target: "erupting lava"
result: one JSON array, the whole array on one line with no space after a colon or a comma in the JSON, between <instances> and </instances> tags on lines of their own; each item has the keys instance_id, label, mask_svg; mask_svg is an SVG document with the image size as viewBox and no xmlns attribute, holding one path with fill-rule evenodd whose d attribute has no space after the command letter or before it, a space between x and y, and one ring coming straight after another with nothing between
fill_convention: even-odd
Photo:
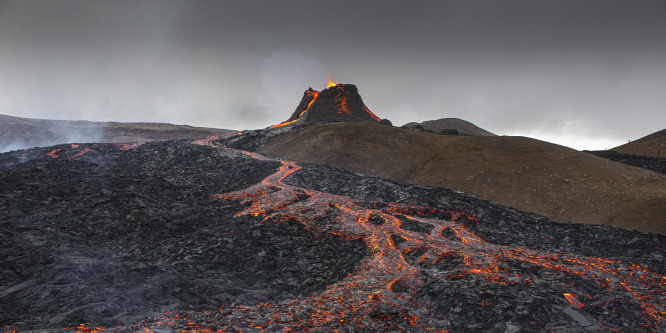
<instances>
[{"instance_id":1,"label":"erupting lava","mask_svg":"<svg viewBox=\"0 0 666 333\"><path fill-rule=\"evenodd\" d=\"M528 286L534 283L530 277L519 274L511 265L532 265L553 275L566 275L585 280L603 290L617 289L629 291L644 317L647 329L664 330L664 277L641 267L607 259L554 253L512 246L502 246L486 242L465 227L464 223L483 223L468 214L394 203L363 203L350 198L286 184L285 178L301 169L295 162L280 160L249 152L242 152L253 159L280 162L279 170L256 185L233 192L213 195L214 199L239 201L246 207L236 216L248 215L262 218L260 223L278 223L296 220L320 238L332 234L348 239L363 239L370 252L355 272L319 293L303 299L294 299L272 304L264 303L254 306L238 306L215 311L168 313L134 326L132 330L153 331L168 327L190 332L238 332L253 328L258 331L295 331L323 328L332 332L370 329L374 330L449 331L452 323L432 305L414 297L425 284L464 279L478 279L497 286ZM590 303L603 301L589 295L578 295L566 290L575 286L563 285L559 298L564 311L574 312ZM192 143L214 147L214 137ZM79 332L95 332L102 328L72 327ZM437 275L435 279L426 277L425 271Z\"/></svg>"},{"instance_id":2,"label":"erupting lava","mask_svg":"<svg viewBox=\"0 0 666 333\"><path fill-rule=\"evenodd\" d=\"M289 125L298 121L300 124L309 123L348 121L362 121L381 122L381 119L371 112L363 102L355 86L351 84L335 84L329 76L326 88L320 92L311 88L306 91L299 105L289 119L284 122L269 127L274 128Z\"/></svg>"},{"instance_id":3,"label":"erupting lava","mask_svg":"<svg viewBox=\"0 0 666 333\"><path fill-rule=\"evenodd\" d=\"M330 73L328 75L327 73L328 81L326 87L326 88L330 88L335 86L336 84L332 81L332 77Z\"/></svg>"}]
</instances>

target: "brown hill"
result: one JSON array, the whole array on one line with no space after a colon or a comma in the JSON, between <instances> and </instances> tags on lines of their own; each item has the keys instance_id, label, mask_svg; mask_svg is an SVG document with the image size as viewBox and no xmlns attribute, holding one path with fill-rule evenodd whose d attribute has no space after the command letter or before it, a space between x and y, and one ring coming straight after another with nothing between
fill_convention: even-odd
<instances>
[{"instance_id":1,"label":"brown hill","mask_svg":"<svg viewBox=\"0 0 666 333\"><path fill-rule=\"evenodd\" d=\"M662 130L623 145L610 149L611 150L621 153L655 157L666 158L666 129Z\"/></svg>"},{"instance_id":2,"label":"brown hill","mask_svg":"<svg viewBox=\"0 0 666 333\"><path fill-rule=\"evenodd\" d=\"M443 119L425 121L420 123L412 122L403 125L404 128L418 128L419 126L425 130L437 133L453 129L458 131L458 133L462 135L481 136L495 136L497 135L481 128L470 122L457 118L441 118Z\"/></svg>"},{"instance_id":3,"label":"brown hill","mask_svg":"<svg viewBox=\"0 0 666 333\"><path fill-rule=\"evenodd\" d=\"M64 143L81 143L102 142L115 143L202 137L214 135L220 135L231 132L231 130L196 127L185 125L176 125L161 123L131 123L109 122L75 121L36 119L0 115L0 152L40 146L46 146Z\"/></svg>"},{"instance_id":4,"label":"brown hill","mask_svg":"<svg viewBox=\"0 0 666 333\"><path fill-rule=\"evenodd\" d=\"M273 154L294 160L333 165L402 182L447 188L476 195L482 198L525 211L542 214L556 221L599 224L666 235L666 176L638 168L611 161L564 147L524 137L444 136L413 130L396 128L372 123L337 123L310 126L279 136L258 150L262 152Z\"/></svg>"}]
</instances>

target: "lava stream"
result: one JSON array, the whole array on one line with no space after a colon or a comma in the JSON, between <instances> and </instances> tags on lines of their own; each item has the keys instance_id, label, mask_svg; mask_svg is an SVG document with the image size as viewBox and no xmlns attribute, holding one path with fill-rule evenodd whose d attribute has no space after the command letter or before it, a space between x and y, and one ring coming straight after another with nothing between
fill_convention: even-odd
<instances>
[{"instance_id":1,"label":"lava stream","mask_svg":"<svg viewBox=\"0 0 666 333\"><path fill-rule=\"evenodd\" d=\"M475 218L460 212L450 212L451 219L425 218L431 208L391 203L369 208L351 198L285 184L284 179L302 168L294 162L281 160L250 152L241 152L252 158L263 161L276 161L281 163L280 169L257 184L241 190L213 195L219 200L239 200L245 207L236 216L247 215L262 217L262 223L279 223L283 220L296 219L317 235L333 234L348 239L363 239L370 253L360 264L355 272L321 292L302 299L292 299L273 304L263 304L192 313L167 314L136 326L140 328L166 326L179 327L184 330L201 332L241 330L249 328L287 331L325 327L331 331L353 327L363 329L367 326L384 330L396 330L395 323L420 331L445 331L450 328L450 323L426 304L412 297L425 284L422 272L427 265L433 265L454 255L462 257L462 265L444 272L438 279L455 279L464 276L477 276L495 284L532 284L531 280L505 268L507 261L514 261L537 266L548 271L579 277L593 282L601 288L626 290L632 295L652 329L659 330L664 329L664 276L653 273L641 267L607 259L555 253L489 243L478 237L456 220ZM583 297L566 291L559 294L563 303L577 309L586 307ZM212 137L192 143L215 147ZM437 322L426 318L442 318ZM405 227L411 224L416 225L412 229Z\"/></svg>"},{"instance_id":2,"label":"lava stream","mask_svg":"<svg viewBox=\"0 0 666 333\"><path fill-rule=\"evenodd\" d=\"M404 255L415 249L422 248L428 249L419 257L422 262L435 262L448 254L454 253L463 257L464 267L448 274L452 275L477 274L488 280L499 284L516 283L531 283L530 279L508 272L501 267L503 262L510 259L537 265L546 269L582 277L608 288L623 288L633 294L654 328L661 328L664 312L659 310L663 304L663 276L655 274L640 267L606 259L553 253L516 247L495 245L482 240L453 219L443 220L419 217L419 212L429 208L390 204L381 209L363 208L350 198L284 184L284 178L302 168L294 162L280 160L249 152L242 152L250 157L264 161L280 161L280 169L259 183L248 188L214 196L226 200L238 200L247 206L236 215L262 216L264 223L278 223L282 219L296 219L317 234L333 234L352 239L361 237L367 245L370 253L354 274L328 287L323 292L301 300L293 300L232 310L224 313L211 312L209 320L223 326L229 324L288 329L310 327L343 327L345 323L363 327L364 315L377 308L406 309L403 320L413 327L423 330L444 331L441 327L429 327L426 321L409 313L427 314L432 310L410 297L422 284L420 270L405 259ZM408 214L406 220L431 226L430 232L421 233L403 229L396 213ZM584 306L572 293L564 293L564 298L577 308ZM398 281L407 286L408 292L395 292L392 287ZM379 226L370 222L371 217L386 221ZM454 237L449 238L442 236L445 229L452 230ZM452 217L473 219L463 213L454 213ZM273 317L258 324L257 317L265 318L269 314ZM315 218L332 211L329 219ZM645 290L661 290L656 293L649 293ZM197 142L210 145L211 140ZM305 192L307 199L301 199ZM400 239L400 246L395 242Z\"/></svg>"}]
</instances>

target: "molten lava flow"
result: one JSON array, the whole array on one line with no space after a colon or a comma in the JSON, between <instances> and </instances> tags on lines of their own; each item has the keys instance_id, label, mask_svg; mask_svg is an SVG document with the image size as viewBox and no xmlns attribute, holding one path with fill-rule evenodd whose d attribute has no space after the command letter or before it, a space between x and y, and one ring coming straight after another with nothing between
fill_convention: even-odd
<instances>
[{"instance_id":1,"label":"molten lava flow","mask_svg":"<svg viewBox=\"0 0 666 333\"><path fill-rule=\"evenodd\" d=\"M425 286L424 271L437 272L437 280L480 279L496 285L532 285L531 279L507 268L511 262L537 267L553 274L583 279L603 290L612 289L625 291L640 308L648 328L659 331L664 329L664 285L665 277L638 266L607 259L557 253L488 243L462 225L482 223L475 217L462 212L441 211L433 208L395 203L362 203L346 197L289 185L284 182L285 178L302 168L294 162L281 160L250 152L242 152L248 157L262 161L276 161L282 163L278 170L257 184L241 190L213 195L214 199L239 201L244 207L236 216L248 215L262 218L260 223L276 223L296 219L312 232L322 237L332 234L348 239L363 239L369 252L356 271L337 283L327 286L324 291L306 298L287 300L274 304L264 303L253 306L236 306L215 311L168 313L131 327L133 331L167 328L190 332L223 332L249 329L275 331L300 331L322 328L328 331L367 330L392 331L447 331L451 323L434 309L413 296ZM571 292L563 292L562 305L567 304L576 309L582 309L585 305ZM460 258L460 265L441 270L432 269L438 265L450 261L452 257ZM192 142L201 145L213 146L214 137ZM95 330L82 325L76 332L91 332Z\"/></svg>"},{"instance_id":2,"label":"molten lava flow","mask_svg":"<svg viewBox=\"0 0 666 333\"><path fill-rule=\"evenodd\" d=\"M53 150L47 153L46 155L50 157L55 159L61 156L55 153L57 153L57 152L61 150L62 149L56 149L54 150Z\"/></svg>"},{"instance_id":3,"label":"molten lava flow","mask_svg":"<svg viewBox=\"0 0 666 333\"><path fill-rule=\"evenodd\" d=\"M55 149L45 154L49 157L56 159L60 158L61 156L66 157L70 160L78 158L82 156L87 153L95 152L95 150L90 148L85 148L81 149L79 144L72 144L67 148L61 148ZM135 142L137 143L123 144L118 144L114 145L119 148L118 149L122 151L126 150L135 149L140 147L146 142ZM104 146L108 146L105 143Z\"/></svg>"},{"instance_id":4,"label":"molten lava flow","mask_svg":"<svg viewBox=\"0 0 666 333\"><path fill-rule=\"evenodd\" d=\"M350 115L351 115L351 112L348 106L347 99L346 94L345 96L344 86L335 86L338 91L336 95L335 101L336 107L338 111L337 113L340 114L344 113Z\"/></svg>"},{"instance_id":5,"label":"molten lava flow","mask_svg":"<svg viewBox=\"0 0 666 333\"><path fill-rule=\"evenodd\" d=\"M306 91L306 95L308 95L312 98L305 109L300 113L296 119L290 121L286 121L281 123L270 126L270 128L280 127L283 126L291 124L295 122L301 118L308 110L310 107L315 101L319 94L319 92L314 90L310 90Z\"/></svg>"},{"instance_id":6,"label":"molten lava flow","mask_svg":"<svg viewBox=\"0 0 666 333\"><path fill-rule=\"evenodd\" d=\"M140 147L146 142L137 142L135 143L121 144L117 145L120 151L121 150L126 150L135 149Z\"/></svg>"},{"instance_id":7,"label":"molten lava flow","mask_svg":"<svg viewBox=\"0 0 666 333\"><path fill-rule=\"evenodd\" d=\"M382 122L380 121L382 120L373 113L364 105L362 105L363 110L369 114L372 118L378 122Z\"/></svg>"},{"instance_id":8,"label":"molten lava flow","mask_svg":"<svg viewBox=\"0 0 666 333\"><path fill-rule=\"evenodd\" d=\"M73 159L79 157L88 152L94 152L95 150L87 148L84 148L84 150L77 153L76 154L69 157L67 158L69 159ZM78 145L77 146L78 148Z\"/></svg>"},{"instance_id":9,"label":"molten lava flow","mask_svg":"<svg viewBox=\"0 0 666 333\"><path fill-rule=\"evenodd\" d=\"M68 330L72 330L76 333L88 333L101 332L105 330L105 328L103 327L94 327L88 326L84 324L80 324L79 326L65 328Z\"/></svg>"},{"instance_id":10,"label":"molten lava flow","mask_svg":"<svg viewBox=\"0 0 666 333\"><path fill-rule=\"evenodd\" d=\"M564 297L570 302L572 306L576 308L580 308L584 306L582 303L580 303L572 293L563 293Z\"/></svg>"},{"instance_id":11,"label":"molten lava flow","mask_svg":"<svg viewBox=\"0 0 666 333\"><path fill-rule=\"evenodd\" d=\"M71 154L73 150L75 152L71 155L66 159L74 159L79 157L89 152L94 152L94 150L89 148L85 148L82 150L76 151L75 150L80 146L77 144L71 144L71 148L65 151L62 151L62 148L56 149L49 152L46 155L52 158L57 159L61 156L58 152L63 153L67 152Z\"/></svg>"},{"instance_id":12,"label":"molten lava flow","mask_svg":"<svg viewBox=\"0 0 666 333\"><path fill-rule=\"evenodd\" d=\"M641 267L607 259L569 255L489 243L478 237L457 221L465 220L474 223L481 223L474 217L461 212L445 212L430 208L395 203L363 205L347 197L284 184L284 179L301 168L295 162L279 160L249 152L243 152L249 157L263 161L279 161L281 165L278 171L249 188L212 196L219 200L238 200L246 207L236 215L247 215L261 217L263 223L277 223L295 218L317 235L335 234L348 239L363 239L371 253L361 263L357 271L319 293L303 299L295 299L273 304L264 303L254 306L241 306L196 314L197 322L189 314L166 314L160 319L144 323L153 327L170 326L200 332L213 330L208 325L212 325L221 330L251 328L273 331L307 330L319 327L332 331L353 327L362 331L365 327L379 330L444 331L449 327L445 317L437 323L425 319L438 317L434 310L412 297L424 284L421 271L455 255L461 258L462 265L447 270L439 279L454 280L473 275L498 285L532 284L532 280L506 268L508 262L518 262L537 266L554 273L573 276L588 280L602 288L626 290L640 306L651 328L663 329L663 286L665 277L651 272ZM583 304L572 293L564 292L564 297L573 308L582 308ZM332 209L338 213L322 218L324 214ZM211 140L200 140L195 143L210 145ZM446 219L426 218L433 215L450 217ZM307 199L302 199L302 193L307 193Z\"/></svg>"}]
</instances>

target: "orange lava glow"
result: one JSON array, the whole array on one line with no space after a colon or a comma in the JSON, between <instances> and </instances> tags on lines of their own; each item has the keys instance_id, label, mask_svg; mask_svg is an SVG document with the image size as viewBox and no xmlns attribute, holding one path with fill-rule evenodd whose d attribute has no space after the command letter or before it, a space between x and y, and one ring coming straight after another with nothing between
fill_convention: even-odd
<instances>
[{"instance_id":1,"label":"orange lava glow","mask_svg":"<svg viewBox=\"0 0 666 333\"><path fill-rule=\"evenodd\" d=\"M347 99L347 98L344 93L344 88L345 87L341 86L337 88L341 90L341 92L336 95L335 103L338 111L336 112L339 114L345 113L346 114L351 115L351 112L348 106Z\"/></svg>"},{"instance_id":2,"label":"orange lava glow","mask_svg":"<svg viewBox=\"0 0 666 333\"><path fill-rule=\"evenodd\" d=\"M584 306L582 303L577 300L575 296L571 293L563 293L564 297L570 302L572 306L576 308L580 308Z\"/></svg>"},{"instance_id":3,"label":"orange lava glow","mask_svg":"<svg viewBox=\"0 0 666 333\"><path fill-rule=\"evenodd\" d=\"M146 142L135 142L137 143L133 143L121 144L117 145L120 151L121 150L128 150L135 149L141 147L141 145L145 143Z\"/></svg>"},{"instance_id":4,"label":"orange lava glow","mask_svg":"<svg viewBox=\"0 0 666 333\"><path fill-rule=\"evenodd\" d=\"M283 126L291 124L297 121L309 110L310 106L314 103L317 98L320 92L312 90L309 90L305 92L307 94L311 96L312 96L312 100L308 103L307 107L301 112L297 118L291 121L287 121L277 124L270 126L270 128L280 127Z\"/></svg>"},{"instance_id":5,"label":"orange lava glow","mask_svg":"<svg viewBox=\"0 0 666 333\"><path fill-rule=\"evenodd\" d=\"M288 332L306 330L324 326L329 330L345 331L344 327L356 327L362 331L370 320L376 325L389 325L382 314L370 318L368 314L378 309L390 308L400 312L399 320L418 332L443 331L432 327L426 319L434 311L411 296L424 285L419 268L405 260L407 254L420 253L419 262L434 264L455 254L462 258L462 264L443 275L439 279L480 278L498 285L532 284L532 280L506 268L508 260L529 263L558 274L567 274L588 280L603 288L625 290L631 294L652 329L659 331L665 327L663 322L666 298L663 289L665 277L638 266L608 259L558 253L511 246L504 246L486 242L456 221L465 220L480 224L476 217L460 212L450 212L451 219L436 219L423 217L438 210L432 208L393 203L367 208L348 197L297 187L284 183L285 178L302 168L294 162L276 159L250 152L242 152L247 156L262 161L277 161L282 164L277 171L257 184L241 190L213 195L214 200L237 200L246 207L236 215L261 217L261 223L277 223L294 218L316 235L337 235L347 239L362 239L370 252L353 273L319 293L306 298L286 300L275 304L264 303L254 306L239 306L203 312L211 326L194 325L185 313L167 313L152 321L145 323L152 329L178 327L183 332L234 332L249 329ZM429 232L421 233L405 230L397 213L408 220L433 227ZM564 298L576 309L585 306L571 293L563 293ZM315 218L329 209L335 209L337 213L328 219ZM392 286L399 282L407 288L407 292L394 292ZM212 138L192 142L196 144L211 146ZM371 217L384 221L380 226L370 222ZM450 229L452 237L443 237L445 229ZM381 331L393 331L396 327L386 326ZM95 332L76 327L77 332ZM305 192L309 197L304 200L298 198ZM399 247L395 242L396 237L401 239Z\"/></svg>"},{"instance_id":6,"label":"orange lava glow","mask_svg":"<svg viewBox=\"0 0 666 333\"><path fill-rule=\"evenodd\" d=\"M76 154L69 157L67 158L69 159L73 159L79 157L88 152L94 152L94 149L84 148L84 150L79 152Z\"/></svg>"},{"instance_id":7,"label":"orange lava glow","mask_svg":"<svg viewBox=\"0 0 666 333\"><path fill-rule=\"evenodd\" d=\"M106 329L103 327L92 327L82 324L78 326L65 328L68 330L73 330L74 332L72 333L91 333L104 331Z\"/></svg>"},{"instance_id":8,"label":"orange lava glow","mask_svg":"<svg viewBox=\"0 0 666 333\"><path fill-rule=\"evenodd\" d=\"M336 86L336 84L329 79L328 84L327 82L326 88L328 88Z\"/></svg>"},{"instance_id":9,"label":"orange lava glow","mask_svg":"<svg viewBox=\"0 0 666 333\"><path fill-rule=\"evenodd\" d=\"M55 159L56 158L60 157L60 155L56 154L57 152L61 150L62 149L56 149L54 150L53 150L47 153L46 155L50 157Z\"/></svg>"},{"instance_id":10,"label":"orange lava glow","mask_svg":"<svg viewBox=\"0 0 666 333\"><path fill-rule=\"evenodd\" d=\"M430 208L391 203L381 209L360 207L350 198L293 186L283 183L284 178L301 169L295 162L278 160L282 164L278 171L257 184L245 189L213 196L218 199L240 201L246 207L236 214L261 217L264 223L274 223L295 218L317 235L334 234L350 239L363 239L370 253L355 272L341 281L327 287L323 292L306 298L253 306L242 306L210 313L211 321L223 321L217 327L259 327L285 331L298 330L324 326L341 330L347 324L363 328L368 319L367 314L378 308L405 309L417 309L415 313L427 313L431 310L409 296L423 285L419 269L406 261L404 255L419 249L425 249L419 261L435 263L454 252L463 258L462 268L447 273L442 279L459 278L471 273L496 284L532 284L531 280L505 269L505 259L535 264L551 271L582 277L607 288L625 289L634 295L648 321L656 328L663 327L663 293L654 293L663 283L664 277L637 266L607 259L554 253L511 246L502 246L485 242L456 221L463 219L478 222L475 217L459 212L452 212L450 221L419 217L435 210ZM432 230L425 234L404 230L395 214L400 213L409 220L433 226ZM439 331L429 327L425 319L406 312L401 318L416 331ZM334 221L323 221L314 217L333 206L339 212ZM583 306L572 293L563 294L572 306L579 308ZM394 292L391 287L400 280L410 292ZM272 158L249 152L243 153L261 161L277 161ZM452 240L441 235L446 228L452 229L457 239ZM386 222L378 226L368 222L371 216L379 217ZM396 235L405 240L398 248L391 237ZM310 196L307 200L299 200L297 195L304 192ZM381 316L372 320L383 322ZM206 327L197 327L200 332Z\"/></svg>"},{"instance_id":11,"label":"orange lava glow","mask_svg":"<svg viewBox=\"0 0 666 333\"><path fill-rule=\"evenodd\" d=\"M84 148L85 149L79 151L72 155L66 158L69 159L74 159L79 157L89 152L94 152L94 149ZM47 153L46 155L52 158L56 159L60 158L62 153L63 153L62 149L56 149ZM71 144L71 149L76 149L80 146L77 144ZM71 151L67 151L70 152L71 154Z\"/></svg>"},{"instance_id":12,"label":"orange lava glow","mask_svg":"<svg viewBox=\"0 0 666 333\"><path fill-rule=\"evenodd\" d=\"M326 89L332 87L336 86L336 83L333 82L332 77L330 73L328 73L327 76L328 80L326 85Z\"/></svg>"},{"instance_id":13,"label":"orange lava glow","mask_svg":"<svg viewBox=\"0 0 666 333\"><path fill-rule=\"evenodd\" d=\"M363 110L369 114L372 118L378 122L382 122L380 121L382 120L373 113L364 105L362 105Z\"/></svg>"}]
</instances>

